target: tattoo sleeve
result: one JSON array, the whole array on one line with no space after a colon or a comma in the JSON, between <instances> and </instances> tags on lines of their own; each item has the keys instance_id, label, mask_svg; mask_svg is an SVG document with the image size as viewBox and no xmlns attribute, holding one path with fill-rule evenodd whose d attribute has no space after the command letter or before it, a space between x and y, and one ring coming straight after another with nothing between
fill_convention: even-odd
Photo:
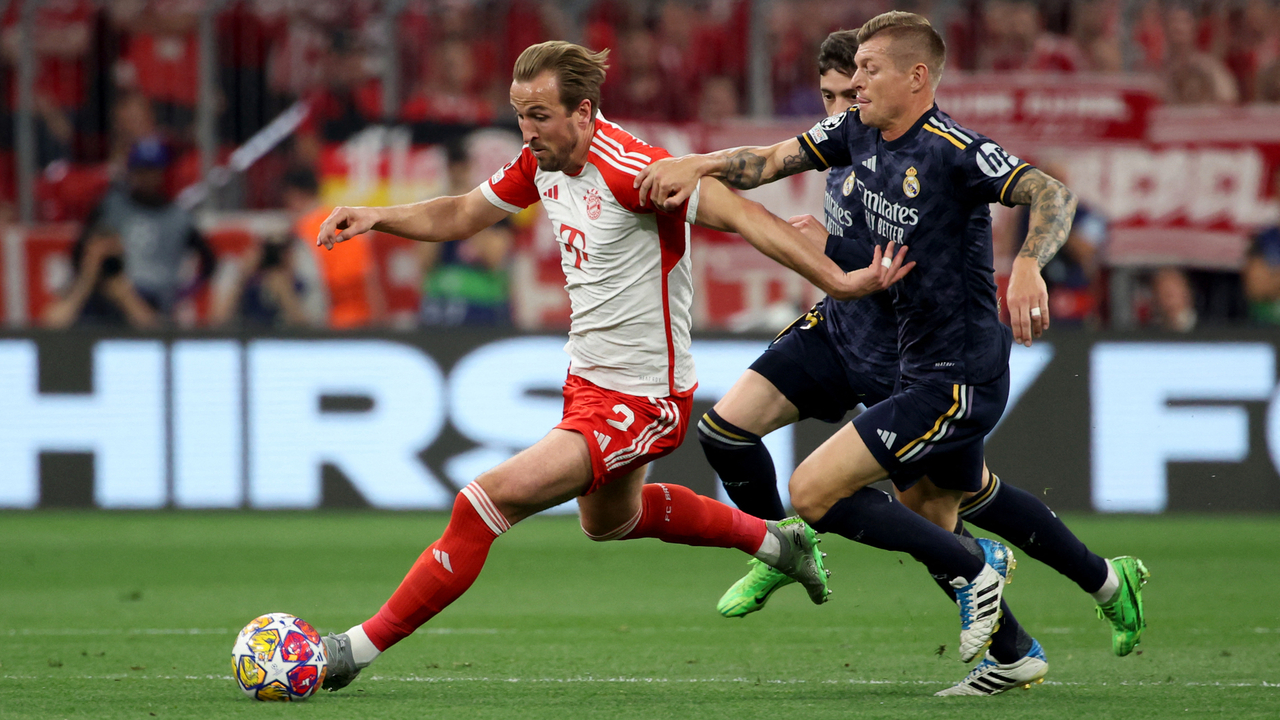
<instances>
[{"instance_id":1,"label":"tattoo sleeve","mask_svg":"<svg viewBox=\"0 0 1280 720\"><path fill-rule=\"evenodd\" d=\"M1077 203L1076 197L1063 183L1036 169L1030 169L1018 182L1010 196L1010 201L1017 205L1030 205L1030 215L1028 235L1017 256L1035 259L1042 269L1056 254L1068 239Z\"/></svg>"},{"instance_id":2,"label":"tattoo sleeve","mask_svg":"<svg viewBox=\"0 0 1280 720\"><path fill-rule=\"evenodd\" d=\"M727 157L725 170L721 178L731 187L742 190L754 188L778 179L816 168L812 161L801 151L789 156L781 157L781 166L769 173L768 158L753 152L753 148L737 150Z\"/></svg>"}]
</instances>

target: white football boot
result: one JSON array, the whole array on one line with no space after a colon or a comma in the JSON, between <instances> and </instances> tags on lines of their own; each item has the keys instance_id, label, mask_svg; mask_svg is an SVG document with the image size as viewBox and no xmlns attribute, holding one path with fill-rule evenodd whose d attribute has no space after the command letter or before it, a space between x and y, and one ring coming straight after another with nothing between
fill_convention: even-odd
<instances>
[{"instance_id":1,"label":"white football boot","mask_svg":"<svg viewBox=\"0 0 1280 720\"><path fill-rule=\"evenodd\" d=\"M960 682L954 686L935 693L936 696L995 695L1015 687L1029 688L1034 684L1043 683L1048 667L1046 657L1040 644L1033 639L1033 644L1027 655L1012 663L1002 664L995 660L990 653Z\"/></svg>"}]
</instances>

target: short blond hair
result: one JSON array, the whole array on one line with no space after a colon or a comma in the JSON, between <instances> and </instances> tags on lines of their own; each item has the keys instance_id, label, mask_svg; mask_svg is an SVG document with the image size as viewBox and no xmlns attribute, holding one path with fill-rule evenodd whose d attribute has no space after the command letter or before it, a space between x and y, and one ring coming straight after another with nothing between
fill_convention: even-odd
<instances>
[{"instance_id":1,"label":"short blond hair","mask_svg":"<svg viewBox=\"0 0 1280 720\"><path fill-rule=\"evenodd\" d=\"M530 46L517 57L513 72L514 82L530 82L545 72L555 72L561 102L567 111L572 112L586 99L591 101L593 119L599 111L601 90L606 74L609 50L594 52L582 46L563 41L549 41Z\"/></svg>"},{"instance_id":2,"label":"short blond hair","mask_svg":"<svg viewBox=\"0 0 1280 720\"><path fill-rule=\"evenodd\" d=\"M889 11L876 16L866 22L858 32L857 41L861 45L877 34L887 35L900 46L895 49L896 61L900 69L918 63L924 63L929 70L931 85L936 89L945 66L946 56L945 42L927 18L917 14L903 11Z\"/></svg>"}]
</instances>

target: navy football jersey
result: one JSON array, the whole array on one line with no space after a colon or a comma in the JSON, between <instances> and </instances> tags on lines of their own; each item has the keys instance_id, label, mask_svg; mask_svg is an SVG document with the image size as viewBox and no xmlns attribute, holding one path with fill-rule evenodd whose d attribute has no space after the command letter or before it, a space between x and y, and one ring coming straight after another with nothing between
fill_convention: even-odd
<instances>
[{"instance_id":1,"label":"navy football jersey","mask_svg":"<svg viewBox=\"0 0 1280 720\"><path fill-rule=\"evenodd\" d=\"M1008 203L1014 184L1031 166L1010 155L991 140L959 126L934 105L904 135L892 141L884 141L879 131L862 123L855 108L824 120L797 138L803 150L819 169L850 165L853 172L850 195L860 200L865 226L873 242L883 246L889 241L909 246L908 259L918 262L914 270L889 290L897 316L901 374L905 381L928 378L977 384L993 381L1006 372L1012 332L998 320L989 203Z\"/></svg>"},{"instance_id":2,"label":"navy football jersey","mask_svg":"<svg viewBox=\"0 0 1280 720\"><path fill-rule=\"evenodd\" d=\"M842 302L828 297L823 304L829 334L848 373L861 376L891 388L896 382L899 370L896 323L891 297L885 291L855 300ZM863 220L861 202L853 192L853 183L845 184L845 179L851 175L851 168L835 167L829 170L824 204L827 228L830 234L825 253L846 272L868 267L873 259L874 249Z\"/></svg>"}]
</instances>

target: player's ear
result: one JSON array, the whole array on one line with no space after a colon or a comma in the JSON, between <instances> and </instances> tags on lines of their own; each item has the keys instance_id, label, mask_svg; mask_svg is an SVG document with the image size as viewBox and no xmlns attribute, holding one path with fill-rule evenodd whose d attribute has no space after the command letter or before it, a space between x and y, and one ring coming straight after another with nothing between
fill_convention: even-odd
<instances>
[{"instance_id":1,"label":"player's ear","mask_svg":"<svg viewBox=\"0 0 1280 720\"><path fill-rule=\"evenodd\" d=\"M918 62L913 68L911 79L912 85L912 90L916 92L922 91L929 87L931 78L927 65Z\"/></svg>"},{"instance_id":2,"label":"player's ear","mask_svg":"<svg viewBox=\"0 0 1280 720\"><path fill-rule=\"evenodd\" d=\"M574 112L576 122L580 125L586 126L592 121L594 108L591 100L587 98L583 98Z\"/></svg>"}]
</instances>

